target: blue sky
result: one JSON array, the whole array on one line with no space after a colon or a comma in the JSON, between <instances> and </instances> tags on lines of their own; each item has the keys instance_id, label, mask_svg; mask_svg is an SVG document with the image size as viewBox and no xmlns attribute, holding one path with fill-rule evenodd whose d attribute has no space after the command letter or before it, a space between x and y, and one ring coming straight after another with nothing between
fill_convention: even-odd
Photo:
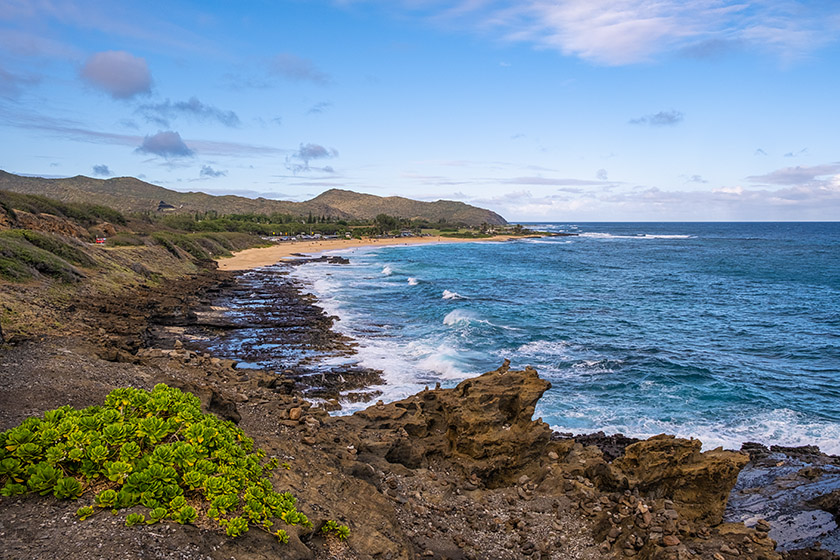
<instances>
[{"instance_id":1,"label":"blue sky","mask_svg":"<svg viewBox=\"0 0 840 560\"><path fill-rule=\"evenodd\" d=\"M836 220L840 218L840 4L834 0L515 0L347 0L104 2L89 0L0 0L0 168L16 173L49 176L133 176L176 190L302 200L334 187L427 200L456 199L490 208L511 220L562 221L659 220Z\"/></svg>"}]
</instances>

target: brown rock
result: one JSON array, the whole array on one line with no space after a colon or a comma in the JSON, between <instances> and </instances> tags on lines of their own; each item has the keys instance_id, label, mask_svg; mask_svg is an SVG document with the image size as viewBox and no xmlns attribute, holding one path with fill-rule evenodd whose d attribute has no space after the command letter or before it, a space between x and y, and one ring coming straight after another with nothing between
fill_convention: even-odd
<instances>
[{"instance_id":1,"label":"brown rock","mask_svg":"<svg viewBox=\"0 0 840 560\"><path fill-rule=\"evenodd\" d=\"M295 421L299 420L301 418L303 411L303 409L299 407L294 407L289 410L289 419Z\"/></svg>"},{"instance_id":2,"label":"brown rock","mask_svg":"<svg viewBox=\"0 0 840 560\"><path fill-rule=\"evenodd\" d=\"M520 468L543 455L552 432L546 423L532 420L536 402L551 385L530 368L520 371L510 371L507 359L501 368L464 381L454 388L428 391L401 401L375 406L357 413L349 419L362 424L367 429L388 429L399 434L401 428L407 437L395 436L385 452L387 461L413 468L421 466L431 457L450 458L466 467L491 487L508 482ZM376 441L380 450L382 442Z\"/></svg>"},{"instance_id":3,"label":"brown rock","mask_svg":"<svg viewBox=\"0 0 840 560\"><path fill-rule=\"evenodd\" d=\"M670 546L676 546L680 544L679 538L673 535L665 535L662 540L663 545L667 547Z\"/></svg>"},{"instance_id":4,"label":"brown rock","mask_svg":"<svg viewBox=\"0 0 840 560\"><path fill-rule=\"evenodd\" d=\"M741 469L749 460L748 455L718 449L703 453L699 452L702 444L699 440L687 440L665 435L659 435L627 447L624 455L612 463L612 467L626 477L630 486L634 486L651 498L670 498L680 515L690 521L702 520L714 526L721 522L727 499Z\"/></svg>"}]
</instances>

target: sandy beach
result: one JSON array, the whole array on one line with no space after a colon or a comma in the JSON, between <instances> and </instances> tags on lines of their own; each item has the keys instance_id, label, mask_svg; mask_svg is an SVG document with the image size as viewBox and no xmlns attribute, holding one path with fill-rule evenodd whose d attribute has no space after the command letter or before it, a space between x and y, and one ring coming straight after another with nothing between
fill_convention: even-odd
<instances>
[{"instance_id":1,"label":"sandy beach","mask_svg":"<svg viewBox=\"0 0 840 560\"><path fill-rule=\"evenodd\" d=\"M232 257L218 260L220 270L237 271L271 265L297 254L313 255L329 251L363 247L390 246L436 243L450 243L488 241L507 241L514 236L497 236L480 239L468 239L435 236L431 237L412 237L379 239L375 238L353 239L336 239L284 242L268 247L248 249L234 253Z\"/></svg>"}]
</instances>

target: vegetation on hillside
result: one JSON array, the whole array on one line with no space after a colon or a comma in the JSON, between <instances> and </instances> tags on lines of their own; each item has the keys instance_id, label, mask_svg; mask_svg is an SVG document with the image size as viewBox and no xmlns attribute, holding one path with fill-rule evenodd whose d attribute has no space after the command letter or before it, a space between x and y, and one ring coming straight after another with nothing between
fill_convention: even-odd
<instances>
[{"instance_id":1,"label":"vegetation on hillside","mask_svg":"<svg viewBox=\"0 0 840 560\"><path fill-rule=\"evenodd\" d=\"M268 244L271 240L314 235L358 238L372 236L431 235L466 238L483 238L499 232L513 232L509 226L496 226L483 222L475 227L441 218L434 222L424 218L406 218L380 212L371 218L355 219L310 213L299 215L282 212L221 214L216 211L177 213L148 211L126 214L105 206L85 203L65 203L39 195L23 194L0 190L0 279L19 282L39 277L50 277L70 284L86 276L85 270L104 266L110 255L92 247L96 237L105 248L138 247L161 247L174 257L204 263L242 249Z\"/></svg>"},{"instance_id":2,"label":"vegetation on hillside","mask_svg":"<svg viewBox=\"0 0 840 560\"><path fill-rule=\"evenodd\" d=\"M0 190L0 208L12 221L16 221L13 210L19 210L34 214L48 214L72 220L85 226L89 226L103 222L125 225L126 220L122 213L102 205L85 203L65 203L39 195L29 194L22 194L14 192Z\"/></svg>"},{"instance_id":3,"label":"vegetation on hillside","mask_svg":"<svg viewBox=\"0 0 840 560\"><path fill-rule=\"evenodd\" d=\"M266 215L283 214L294 216L322 216L334 220L373 220L379 213L411 220L423 220L433 223L444 222L475 226L485 222L494 225L503 225L507 222L495 212L455 201L422 202L401 197L381 197L337 189L330 190L309 201L297 202L233 196L213 196L199 192L180 192L153 185L128 176L104 180L80 176L62 179L49 179L37 177L24 177L0 171L0 188L21 193L43 195L66 202L79 202L94 200L127 214L158 211L161 202L165 202L168 211L174 214L186 214L215 212L219 215L252 214Z\"/></svg>"}]
</instances>

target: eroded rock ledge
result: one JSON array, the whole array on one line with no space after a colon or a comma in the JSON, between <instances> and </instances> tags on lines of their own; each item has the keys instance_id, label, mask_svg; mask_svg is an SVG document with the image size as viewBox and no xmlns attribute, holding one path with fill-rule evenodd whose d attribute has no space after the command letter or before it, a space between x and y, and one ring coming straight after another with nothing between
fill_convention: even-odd
<instances>
[{"instance_id":1,"label":"eroded rock ledge","mask_svg":"<svg viewBox=\"0 0 840 560\"><path fill-rule=\"evenodd\" d=\"M343 465L348 472L364 472L357 463L372 465L380 473L395 472L380 483L386 493L399 503L410 521L423 525L422 512L430 509L418 498L398 492L417 473L447 467L455 481L454 493L481 501L485 493L502 492L510 496L514 504L549 501L557 519L580 515L593 522L593 537L601 554L654 559L701 557L780 559L762 526L750 530L743 525L722 523L726 500L742 467L750 460L746 454L718 449L701 453L701 442L663 435L628 445L622 455L610 462L598 448L569 439L552 440L548 425L532 417L537 400L551 386L532 369L511 371L507 362L499 369L465 381L451 389L427 390L401 401L373 406L350 417L327 419L310 440L317 448L329 449L338 438L358 453L345 455ZM562 558L549 545L542 557Z\"/></svg>"},{"instance_id":2,"label":"eroded rock ledge","mask_svg":"<svg viewBox=\"0 0 840 560\"><path fill-rule=\"evenodd\" d=\"M449 389L430 389L398 402L374 405L349 417L333 417L304 400L291 384L276 383L277 375L256 369L246 375L210 358L179 360L168 354L136 355L132 363L103 361L64 340L4 350L2 380L10 390L4 402L7 422L19 422L21 400L26 401L25 414L58 406L49 399L66 399L66 387L84 382L84 390L75 395L74 406L96 403L112 383L149 387L164 381L199 393L206 408L238 422L270 454L291 466L275 473L274 486L295 493L301 509L314 521L314 531L293 530L290 544L284 546L256 532L236 541L193 527L169 525L154 531L125 527L105 516L82 523L72 520L76 505L38 496L0 501L0 532L4 538L3 558L60 558L71 548L86 557L178 558L297 559L553 559L639 558L648 559L780 560L768 535L771 525L759 520L752 527L722 521L726 500L749 456L743 453L719 450L701 452L701 442L662 435L639 442L617 437L557 437L543 421L532 419L537 400L551 386L532 369L512 370L508 364ZM344 543L326 541L317 530L329 518L350 525L352 537ZM823 551L788 558L833 558ZM12 399L12 395L39 395L36 399ZM49 384L52 392L34 391Z\"/></svg>"}]
</instances>

